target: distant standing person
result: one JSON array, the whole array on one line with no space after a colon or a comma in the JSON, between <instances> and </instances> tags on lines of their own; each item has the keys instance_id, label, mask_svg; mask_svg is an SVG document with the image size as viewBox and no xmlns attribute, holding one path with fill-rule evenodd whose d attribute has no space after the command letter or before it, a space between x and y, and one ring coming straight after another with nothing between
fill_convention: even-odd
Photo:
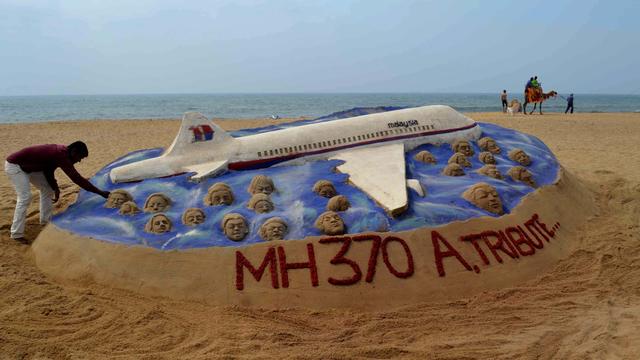
<instances>
[{"instance_id":1,"label":"distant standing person","mask_svg":"<svg viewBox=\"0 0 640 360\"><path fill-rule=\"evenodd\" d=\"M570 94L568 98L566 99L567 101L567 107L565 111L565 114L570 110L571 115L574 111L574 106L573 104L574 98L573 94Z\"/></svg>"},{"instance_id":2,"label":"distant standing person","mask_svg":"<svg viewBox=\"0 0 640 360\"><path fill-rule=\"evenodd\" d=\"M507 98L507 94L506 90L503 90L502 95L501 93L501 97L502 109L503 113L506 113L508 105Z\"/></svg>"},{"instance_id":3,"label":"distant standing person","mask_svg":"<svg viewBox=\"0 0 640 360\"><path fill-rule=\"evenodd\" d=\"M11 230L11 238L24 243L24 233L27 211L29 205L31 201L30 182L40 191L40 223L45 224L50 220L53 208L53 203L59 199L60 191L54 175L55 170L60 167L71 180L85 190L98 194L107 199L110 192L100 190L79 174L73 166L88 156L88 148L84 142L77 141L67 146L54 144L38 145L27 147L8 156L5 162L5 172L13 184L17 195L16 205Z\"/></svg>"}]
</instances>

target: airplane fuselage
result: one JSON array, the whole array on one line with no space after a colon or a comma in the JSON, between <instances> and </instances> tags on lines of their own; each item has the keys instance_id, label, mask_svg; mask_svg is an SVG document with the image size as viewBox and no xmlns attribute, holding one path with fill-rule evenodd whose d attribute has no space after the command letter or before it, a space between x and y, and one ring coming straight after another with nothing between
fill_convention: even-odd
<instances>
[{"instance_id":1,"label":"airplane fuselage","mask_svg":"<svg viewBox=\"0 0 640 360\"><path fill-rule=\"evenodd\" d=\"M439 143L447 140L436 140L440 134L457 134L461 137L466 137L462 133L477 127L475 122L467 123L461 122L452 126L438 117L421 117L419 113L409 112L405 114L397 114L393 120L386 117L387 113L374 114L307 125L237 138L231 144L227 154L229 161L228 168L234 170L252 169L267 167L282 163L290 163L300 159L320 159L329 158L333 153L357 147L385 145L395 143L404 143L406 152L424 143Z\"/></svg>"},{"instance_id":2,"label":"airplane fuselage","mask_svg":"<svg viewBox=\"0 0 640 360\"><path fill-rule=\"evenodd\" d=\"M328 159L334 154L351 151L358 148L373 147L402 143L406 152L424 143L440 144L459 138L478 139L480 131L475 122L447 106L436 105L411 108L296 126L278 130L235 138L201 115L186 115L179 133L170 148L159 157L121 166L112 170L110 175L113 182L135 181L156 177L163 177L190 172L195 173L194 179L215 176L227 170L241 170L262 168L280 164L289 164L310 159ZM209 131L203 134L203 128Z\"/></svg>"}]
</instances>

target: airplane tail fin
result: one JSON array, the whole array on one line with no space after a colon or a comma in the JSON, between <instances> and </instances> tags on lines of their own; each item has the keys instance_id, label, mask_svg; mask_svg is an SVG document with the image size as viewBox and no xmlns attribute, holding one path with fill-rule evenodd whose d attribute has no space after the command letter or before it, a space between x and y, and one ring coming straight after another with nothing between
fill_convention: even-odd
<instances>
[{"instance_id":1,"label":"airplane tail fin","mask_svg":"<svg viewBox=\"0 0 640 360\"><path fill-rule=\"evenodd\" d=\"M233 139L228 133L212 121L202 114L197 112L187 112L183 115L181 127L171 146L164 152L163 156L176 155L181 155L190 149L197 148L204 144L219 143Z\"/></svg>"}]
</instances>

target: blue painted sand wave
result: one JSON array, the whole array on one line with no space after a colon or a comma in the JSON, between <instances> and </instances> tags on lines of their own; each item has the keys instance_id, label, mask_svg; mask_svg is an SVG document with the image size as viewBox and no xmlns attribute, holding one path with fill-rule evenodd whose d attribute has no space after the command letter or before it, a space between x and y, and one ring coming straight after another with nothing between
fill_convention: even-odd
<instances>
[{"instance_id":1,"label":"blue painted sand wave","mask_svg":"<svg viewBox=\"0 0 640 360\"><path fill-rule=\"evenodd\" d=\"M136 202L141 208L149 194L160 192L167 194L173 201L172 207L165 213L173 222L172 232L157 235L144 232L144 226L152 214L142 213L132 216L120 216L117 209L104 208L104 198L81 190L77 201L64 212L54 217L53 222L59 227L80 235L115 243L147 246L163 250L201 248L217 246L242 246L263 241L258 234L258 229L267 218L278 216L287 220L290 229L285 239L301 239L307 236L321 234L314 227L315 220L325 209L328 199L319 196L312 191L313 184L320 179L327 179L333 182L339 194L345 195L352 204L351 208L341 213L350 234L368 231L402 231L421 227L442 225L453 221L493 215L466 202L460 195L466 188L478 182L487 182L497 188L507 213L511 211L532 188L509 179L499 180L480 175L474 172L482 166L477 157L480 150L474 142L475 155L470 160L473 166L462 178L440 175L452 153L450 146L423 145L405 154L407 177L419 180L428 193L422 198L409 189L409 208L401 217L391 218L362 192L346 183L348 175L333 171L340 161L317 161L298 166L286 166L244 171L231 171L221 176L198 183L189 182L186 175L126 184L113 184L107 175L112 168L136 161L159 156L163 149L152 149L133 152L101 169L91 180L98 187L109 190L124 189L133 195ZM498 169L504 176L512 166L518 165L506 156L512 148L522 148L534 161L528 168L539 186L552 184L556 178L559 165L550 150L538 138L491 124L479 123L483 135L495 138L503 153L495 155ZM270 176L279 190L271 195L276 210L267 214L255 214L246 207L250 196L247 189L252 178L259 174ZM241 213L250 222L250 234L241 242L230 241L224 236L220 224L222 217L229 212ZM235 200L231 206L205 206L203 200L209 187L215 182L225 182L234 190ZM180 222L185 208L201 207L207 216L205 222L195 227L187 227ZM414 161L414 155L421 150L429 150L436 158L439 164L429 165ZM272 127L250 131L246 130L236 136L272 130Z\"/></svg>"}]
</instances>

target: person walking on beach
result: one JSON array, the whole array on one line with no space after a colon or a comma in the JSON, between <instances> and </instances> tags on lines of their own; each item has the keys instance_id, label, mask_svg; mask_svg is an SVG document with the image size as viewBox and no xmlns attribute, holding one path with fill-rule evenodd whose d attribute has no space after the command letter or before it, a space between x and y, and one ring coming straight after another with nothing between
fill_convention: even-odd
<instances>
[{"instance_id":1,"label":"person walking on beach","mask_svg":"<svg viewBox=\"0 0 640 360\"><path fill-rule=\"evenodd\" d=\"M570 109L570 113L573 114L574 110L574 106L573 104L574 98L573 93L569 95L570 96L566 99L567 103L567 107L565 111L565 115Z\"/></svg>"},{"instance_id":2,"label":"person walking on beach","mask_svg":"<svg viewBox=\"0 0 640 360\"><path fill-rule=\"evenodd\" d=\"M54 144L38 145L27 147L8 156L5 162L5 172L13 184L17 195L16 205L11 230L11 238L26 244L24 233L27 211L31 200L30 183L34 185L40 192L40 223L45 224L50 220L53 208L53 203L59 201L60 191L54 175L56 169L61 168L73 182L85 190L98 194L107 199L109 192L98 189L76 171L74 165L88 156L88 148L84 142L77 141L67 146Z\"/></svg>"},{"instance_id":3,"label":"person walking on beach","mask_svg":"<svg viewBox=\"0 0 640 360\"><path fill-rule=\"evenodd\" d=\"M507 94L506 90L503 90L502 95L501 93L501 97L502 109L503 113L506 113L508 105L507 98Z\"/></svg>"}]
</instances>

